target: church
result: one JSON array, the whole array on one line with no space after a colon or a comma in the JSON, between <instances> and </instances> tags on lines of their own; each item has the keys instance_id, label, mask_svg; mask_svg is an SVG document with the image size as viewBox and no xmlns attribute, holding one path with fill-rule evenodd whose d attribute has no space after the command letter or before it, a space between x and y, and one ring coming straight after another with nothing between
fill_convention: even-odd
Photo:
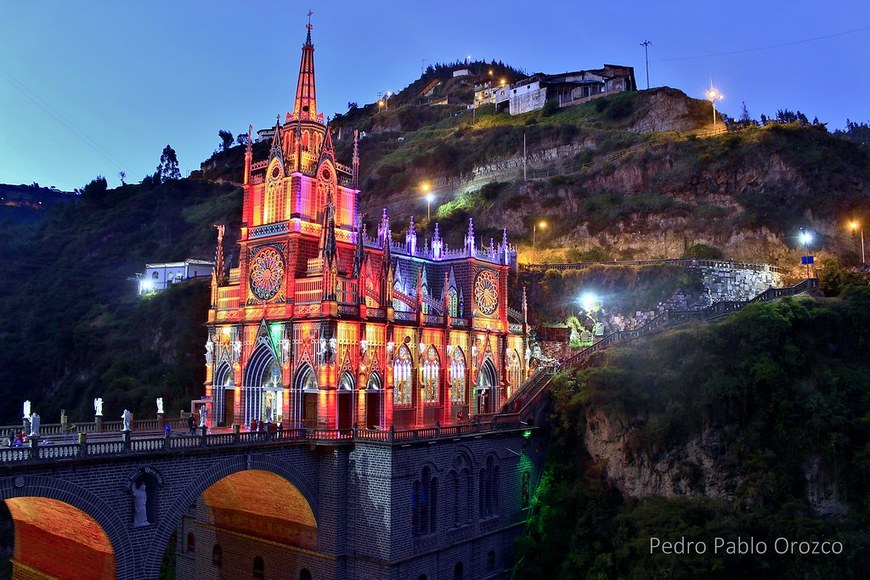
<instances>
[{"instance_id":1,"label":"church","mask_svg":"<svg viewBox=\"0 0 870 580\"><path fill-rule=\"evenodd\" d=\"M430 237L418 232L412 216L403 236L396 238L386 208L372 234L363 223L358 204L359 144L356 135L351 166L336 161L330 128L318 110L311 26L309 22L292 110L276 122L268 158L254 160L249 138L243 174L243 210L238 267L227 268L222 245L224 229L220 225L208 323L205 396L209 426L249 426L254 422L281 428L403 430L461 423L495 412L529 374L525 307L515 310L508 306L508 275L516 260L516 249L508 243L506 232L499 243L479 244L470 219L462 248L448 248L436 223Z\"/></svg>"}]
</instances>

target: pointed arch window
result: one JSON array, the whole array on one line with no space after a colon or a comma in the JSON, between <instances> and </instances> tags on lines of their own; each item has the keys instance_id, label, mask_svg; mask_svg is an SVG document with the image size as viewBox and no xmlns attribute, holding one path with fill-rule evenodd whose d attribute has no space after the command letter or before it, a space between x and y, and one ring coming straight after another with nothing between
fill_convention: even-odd
<instances>
[{"instance_id":1,"label":"pointed arch window","mask_svg":"<svg viewBox=\"0 0 870 580\"><path fill-rule=\"evenodd\" d=\"M244 400L244 416L245 424L250 424L252 419L265 420L265 396L266 390L273 392L279 391L283 386L281 368L273 351L265 342L261 342L249 360L245 377Z\"/></svg>"},{"instance_id":2,"label":"pointed arch window","mask_svg":"<svg viewBox=\"0 0 870 580\"><path fill-rule=\"evenodd\" d=\"M406 345L401 345L398 350L397 354L393 367L394 395L394 405L401 406L410 406L412 402L411 392L412 386L412 361L410 351Z\"/></svg>"},{"instance_id":3,"label":"pointed arch window","mask_svg":"<svg viewBox=\"0 0 870 580\"><path fill-rule=\"evenodd\" d=\"M438 478L433 476L432 470L428 465L421 470L420 478L414 481L412 492L412 527L414 535L424 535L434 533L437 529L438 491Z\"/></svg>"},{"instance_id":4,"label":"pointed arch window","mask_svg":"<svg viewBox=\"0 0 870 580\"><path fill-rule=\"evenodd\" d=\"M459 317L458 299L458 295L455 287L451 286L448 290L448 312L451 317Z\"/></svg>"},{"instance_id":5,"label":"pointed arch window","mask_svg":"<svg viewBox=\"0 0 870 580\"><path fill-rule=\"evenodd\" d=\"M284 220L285 199L284 182L284 175L279 163L276 161L270 166L267 178L263 208L262 223L267 224Z\"/></svg>"},{"instance_id":6,"label":"pointed arch window","mask_svg":"<svg viewBox=\"0 0 870 580\"><path fill-rule=\"evenodd\" d=\"M465 357L461 348L455 347L452 352L448 376L450 387L450 399L453 404L464 404L466 400L466 370Z\"/></svg>"},{"instance_id":7,"label":"pointed arch window","mask_svg":"<svg viewBox=\"0 0 870 580\"><path fill-rule=\"evenodd\" d=\"M422 397L424 404L438 404L439 400L439 378L440 360L437 351L434 346L429 346L426 352L426 355L422 370L423 376L422 393Z\"/></svg>"},{"instance_id":8,"label":"pointed arch window","mask_svg":"<svg viewBox=\"0 0 870 580\"><path fill-rule=\"evenodd\" d=\"M293 401L292 407L293 413L293 423L297 426L308 426L312 425L316 422L317 412L318 388L316 375L309 364L304 363L297 373L293 383L292 395Z\"/></svg>"},{"instance_id":9,"label":"pointed arch window","mask_svg":"<svg viewBox=\"0 0 870 580\"><path fill-rule=\"evenodd\" d=\"M224 422L226 410L226 392L234 388L234 381L232 369L228 361L224 359L220 364L215 372L213 380L213 398L214 412L213 421L217 424Z\"/></svg>"},{"instance_id":10,"label":"pointed arch window","mask_svg":"<svg viewBox=\"0 0 870 580\"><path fill-rule=\"evenodd\" d=\"M515 349L511 349L508 353L507 369L509 386L507 396L510 397L512 393L518 389L523 381L523 376L521 360L519 355Z\"/></svg>"},{"instance_id":11,"label":"pointed arch window","mask_svg":"<svg viewBox=\"0 0 870 580\"><path fill-rule=\"evenodd\" d=\"M348 372L344 372L341 376L338 385L338 391L353 391L354 385L354 381L351 374Z\"/></svg>"}]
</instances>

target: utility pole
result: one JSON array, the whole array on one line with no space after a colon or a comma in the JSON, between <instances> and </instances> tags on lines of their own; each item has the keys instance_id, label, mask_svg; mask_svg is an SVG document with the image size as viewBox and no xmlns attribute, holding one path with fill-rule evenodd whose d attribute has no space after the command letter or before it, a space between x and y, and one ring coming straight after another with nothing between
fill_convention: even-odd
<instances>
[{"instance_id":1,"label":"utility pole","mask_svg":"<svg viewBox=\"0 0 870 580\"><path fill-rule=\"evenodd\" d=\"M648 50L648 46L652 44L649 40L646 40L640 45L644 47L645 55L646 77L647 91L650 87L649 78Z\"/></svg>"}]
</instances>

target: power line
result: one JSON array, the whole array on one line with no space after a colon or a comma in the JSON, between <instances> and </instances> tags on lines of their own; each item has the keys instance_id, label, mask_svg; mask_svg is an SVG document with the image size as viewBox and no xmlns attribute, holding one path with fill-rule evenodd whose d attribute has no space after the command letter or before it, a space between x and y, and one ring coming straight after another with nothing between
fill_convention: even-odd
<instances>
[{"instance_id":1,"label":"power line","mask_svg":"<svg viewBox=\"0 0 870 580\"><path fill-rule=\"evenodd\" d=\"M98 143L43 99L36 93L30 89L20 81L7 69L0 65L0 77L4 77L12 86L23 94L34 103L55 119L58 123L62 125L89 147L102 156L119 170L126 171L124 164L116 158Z\"/></svg>"},{"instance_id":2,"label":"power line","mask_svg":"<svg viewBox=\"0 0 870 580\"><path fill-rule=\"evenodd\" d=\"M681 57L676 57L656 60L653 62L670 62L733 55L767 50L797 45L856 33L870 30L870 26L804 39L777 44L745 49Z\"/></svg>"}]
</instances>

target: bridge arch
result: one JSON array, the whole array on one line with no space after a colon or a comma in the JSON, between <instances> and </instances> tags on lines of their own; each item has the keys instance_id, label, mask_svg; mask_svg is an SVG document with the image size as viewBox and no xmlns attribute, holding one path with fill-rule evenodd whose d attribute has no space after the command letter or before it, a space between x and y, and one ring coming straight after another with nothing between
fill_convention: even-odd
<instances>
[{"instance_id":1,"label":"bridge arch","mask_svg":"<svg viewBox=\"0 0 870 580\"><path fill-rule=\"evenodd\" d=\"M145 577L157 577L163 556L170 537L189 508L213 485L234 474L252 470L266 471L279 476L291 484L308 504L311 510L315 523L321 519L316 485L302 471L284 460L261 453L250 453L220 461L194 478L190 484L174 498L173 503L162 516L158 528L155 532L144 566Z\"/></svg>"},{"instance_id":2,"label":"bridge arch","mask_svg":"<svg viewBox=\"0 0 870 580\"><path fill-rule=\"evenodd\" d=\"M0 497L3 501L17 499L36 498L54 500L73 507L93 519L106 535L111 546L114 558L114 572L117 579L132 579L136 577L136 561L134 547L129 534L129 523L119 517L118 510L99 497L75 483L47 476L31 475L20 475L0 479Z\"/></svg>"}]
</instances>

